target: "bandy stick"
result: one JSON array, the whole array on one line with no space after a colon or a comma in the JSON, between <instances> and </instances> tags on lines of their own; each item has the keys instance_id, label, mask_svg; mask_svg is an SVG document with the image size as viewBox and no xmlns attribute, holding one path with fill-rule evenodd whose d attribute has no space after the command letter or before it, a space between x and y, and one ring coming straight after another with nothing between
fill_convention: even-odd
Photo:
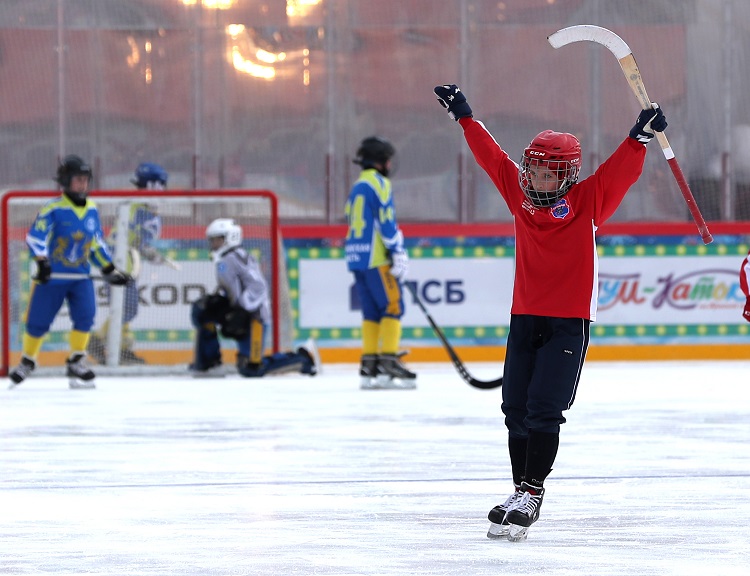
<instances>
[{"instance_id":1,"label":"bandy stick","mask_svg":"<svg viewBox=\"0 0 750 576\"><path fill-rule=\"evenodd\" d=\"M559 30L549 36L548 40L552 47L556 49L574 42L585 41L591 41L602 45L609 49L617 58L630 87L644 110L652 107L652 103L647 94L637 64L630 48L617 34L605 28L592 25L576 25ZM704 243L709 244L713 239L680 167L664 132L655 132L656 137L666 158Z\"/></svg>"}]
</instances>

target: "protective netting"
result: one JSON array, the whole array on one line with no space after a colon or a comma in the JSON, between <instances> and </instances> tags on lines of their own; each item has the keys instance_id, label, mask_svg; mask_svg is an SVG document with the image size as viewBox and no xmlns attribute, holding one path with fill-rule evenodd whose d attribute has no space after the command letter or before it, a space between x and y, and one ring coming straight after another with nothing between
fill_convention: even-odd
<instances>
[{"instance_id":1,"label":"protective netting","mask_svg":"<svg viewBox=\"0 0 750 576\"><path fill-rule=\"evenodd\" d=\"M397 146L400 168L394 177L401 221L486 221L510 219L490 183L471 158L459 132L436 103L431 89L438 83L459 83L477 115L516 160L534 135L546 128L576 133L584 147L583 177L608 156L628 131L639 110L615 59L604 47L586 42L553 50L545 40L550 33L572 24L597 24L614 30L632 47L650 96L663 106L669 121L668 136L707 220L750 219L750 81L744 66L750 52L750 1L734 0L286 0L6 0L0 3L0 83L3 87L0 147L0 188L48 188L59 155L77 152L95 165L96 188L126 188L134 166L142 160L160 162L171 173L170 187L273 189L280 195L282 219L341 223L345 196L356 173L350 161L360 139L377 132ZM654 144L644 174L616 215L616 220L688 220L688 214L667 166Z\"/></svg>"}]
</instances>

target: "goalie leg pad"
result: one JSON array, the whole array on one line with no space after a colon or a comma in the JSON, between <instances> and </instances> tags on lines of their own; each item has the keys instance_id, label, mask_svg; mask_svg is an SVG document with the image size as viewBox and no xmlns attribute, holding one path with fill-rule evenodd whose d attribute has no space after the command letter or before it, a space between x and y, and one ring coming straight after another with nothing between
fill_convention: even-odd
<instances>
[{"instance_id":1,"label":"goalie leg pad","mask_svg":"<svg viewBox=\"0 0 750 576\"><path fill-rule=\"evenodd\" d=\"M191 370L198 371L204 371L210 368L221 364L221 350L215 325L211 324L204 324L199 326L196 333L195 356L194 362L191 365Z\"/></svg>"}]
</instances>

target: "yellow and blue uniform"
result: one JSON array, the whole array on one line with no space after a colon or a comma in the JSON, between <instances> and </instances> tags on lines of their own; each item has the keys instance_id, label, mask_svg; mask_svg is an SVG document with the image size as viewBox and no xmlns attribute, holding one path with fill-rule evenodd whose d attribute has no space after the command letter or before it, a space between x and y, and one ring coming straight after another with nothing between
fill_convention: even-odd
<instances>
[{"instance_id":1,"label":"yellow and blue uniform","mask_svg":"<svg viewBox=\"0 0 750 576\"><path fill-rule=\"evenodd\" d=\"M136 280L139 274L139 266L134 263L133 256L133 251L137 251L139 255L157 254L152 244L160 238L162 229L162 217L147 203L136 203L131 205L129 214L128 237L128 259L126 271ZM137 282L130 282L125 286L123 316L123 324L126 325L138 315L139 299L138 286ZM113 228L109 242L110 246L114 246L117 231ZM152 259L146 256L147 260Z\"/></svg>"},{"instance_id":2,"label":"yellow and blue uniform","mask_svg":"<svg viewBox=\"0 0 750 576\"><path fill-rule=\"evenodd\" d=\"M88 198L82 207L75 204L65 194L47 203L39 212L27 235L26 240L33 258L48 258L52 273L50 280L43 284L35 284L30 301L26 321L26 333L37 340L43 337L48 331L63 302L67 300L74 332L88 333L93 323L95 312L95 297L92 280L89 276L92 262L100 269L112 264L112 258L104 240L98 211L93 201ZM71 344L75 335L71 334Z\"/></svg>"},{"instance_id":3,"label":"yellow and blue uniform","mask_svg":"<svg viewBox=\"0 0 750 576\"><path fill-rule=\"evenodd\" d=\"M354 274L355 286L361 302L363 319L363 354L374 354L378 353L378 341L383 338L383 350L394 353L400 339L400 320L404 310L401 285L390 272L390 253L403 251L403 236L397 224L390 180L375 169L367 167L363 170L352 188L345 206L348 228L345 244L345 252L348 269Z\"/></svg>"}]
</instances>

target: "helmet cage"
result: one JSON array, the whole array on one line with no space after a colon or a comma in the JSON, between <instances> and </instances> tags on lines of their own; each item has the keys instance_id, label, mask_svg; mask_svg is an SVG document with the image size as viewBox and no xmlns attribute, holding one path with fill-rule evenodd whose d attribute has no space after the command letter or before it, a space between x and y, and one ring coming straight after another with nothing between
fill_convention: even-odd
<instances>
[{"instance_id":1,"label":"helmet cage","mask_svg":"<svg viewBox=\"0 0 750 576\"><path fill-rule=\"evenodd\" d=\"M567 194L573 184L577 181L581 165L570 161L547 161L529 157L525 152L524 154L519 172L519 183L525 195L533 205L540 208L551 207ZM545 167L557 175L558 187L553 191L536 191L531 182L529 171L536 167Z\"/></svg>"},{"instance_id":2,"label":"helmet cage","mask_svg":"<svg viewBox=\"0 0 750 576\"><path fill-rule=\"evenodd\" d=\"M524 151L519 169L519 184L528 200L537 208L545 208L553 206L568 193L573 184L577 182L580 173L581 157L581 148L578 139L571 134L547 130L536 136ZM545 168L555 174L557 178L557 185L554 190L546 191L539 191L534 188L531 173L537 168Z\"/></svg>"}]
</instances>

